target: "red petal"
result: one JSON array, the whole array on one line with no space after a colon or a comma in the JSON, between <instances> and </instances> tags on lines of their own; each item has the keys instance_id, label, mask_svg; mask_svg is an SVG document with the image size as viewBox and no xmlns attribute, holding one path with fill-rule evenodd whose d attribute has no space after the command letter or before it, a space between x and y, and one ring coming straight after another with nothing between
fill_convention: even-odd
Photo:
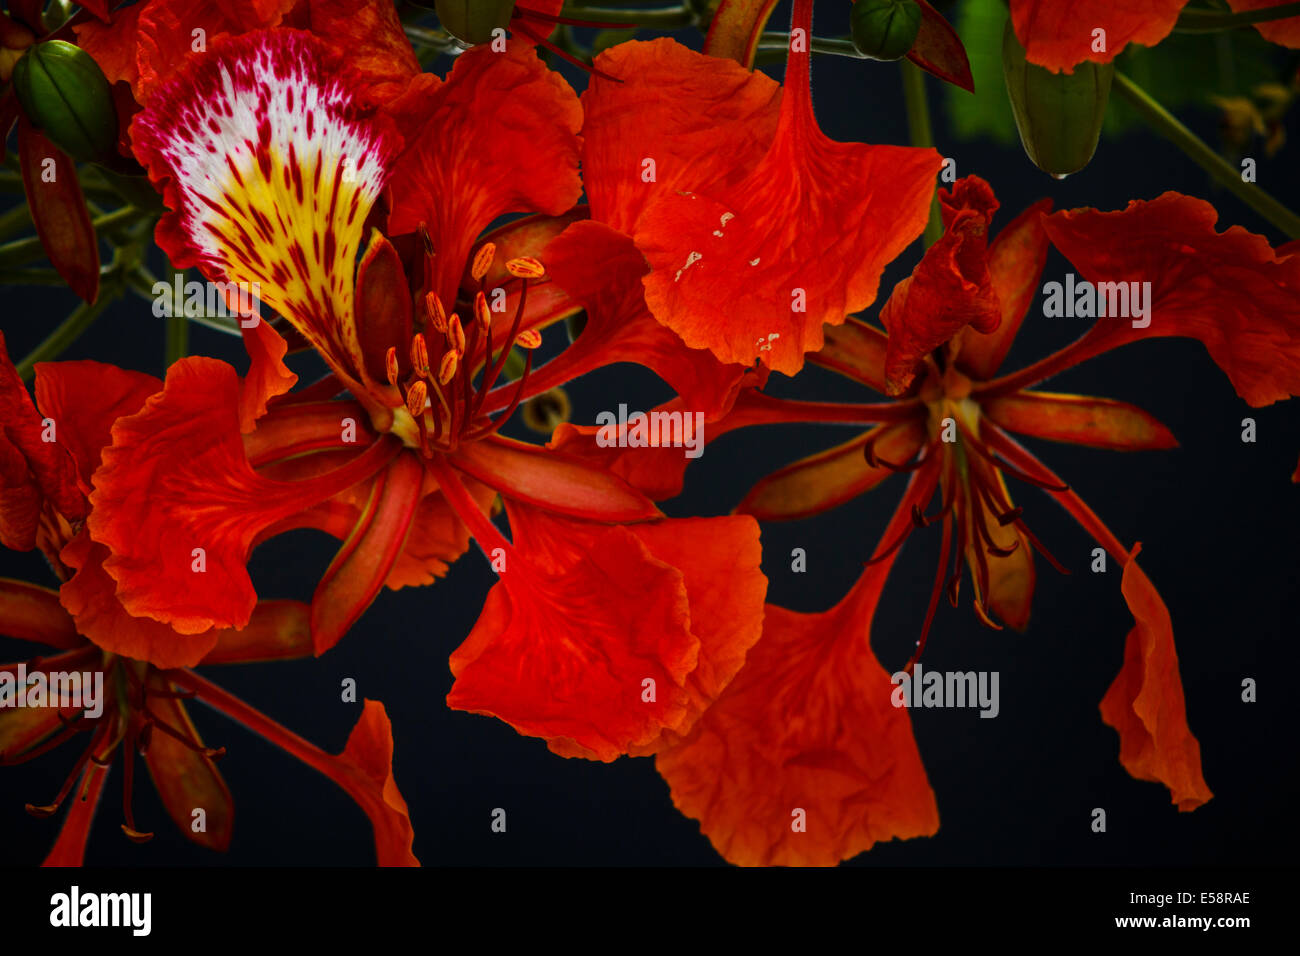
<instances>
[{"instance_id":1,"label":"red petal","mask_svg":"<svg viewBox=\"0 0 1300 956\"><path fill-rule=\"evenodd\" d=\"M696 819L719 853L739 865L833 865L868 849L877 841L934 834L939 822L934 797L918 754L906 710L892 706L893 684L869 648L870 622L892 560L867 568L852 591L834 608L818 614L801 614L768 604L763 637L751 650L742 669L682 745L659 754L655 765L671 787L674 804L686 815ZM888 540L912 519L906 498L884 536ZM807 829L795 831L796 810L803 812Z\"/></svg>"},{"instance_id":2,"label":"red petal","mask_svg":"<svg viewBox=\"0 0 1300 956\"><path fill-rule=\"evenodd\" d=\"M1001 307L1001 320L996 329L986 335L968 327L958 334L957 365L977 380L988 380L996 374L1039 291L1039 280L1047 258L1048 242L1042 219L1051 210L1052 200L1044 199L1031 206L1001 230L989 248L987 262L993 290Z\"/></svg>"},{"instance_id":3,"label":"red petal","mask_svg":"<svg viewBox=\"0 0 1300 956\"><path fill-rule=\"evenodd\" d=\"M88 303L97 299L99 284L99 254L98 245L73 161L33 127L24 114L18 121L18 146L23 182L32 217L43 248L51 264L77 295Z\"/></svg>"},{"instance_id":4,"label":"red petal","mask_svg":"<svg viewBox=\"0 0 1300 956\"><path fill-rule=\"evenodd\" d=\"M95 475L89 529L95 540L108 546L113 553L103 567L118 583L117 597L131 614L167 622L182 633L201 633L211 627L241 627L247 623L257 599L245 566L259 532L369 477L401 447L383 439L339 470L308 482L274 482L258 476L248 464L239 432L239 380L229 365L194 356L173 364L162 392L150 399L140 413L116 422L113 445L103 451L103 463ZM196 571L201 556L206 570Z\"/></svg>"},{"instance_id":5,"label":"red petal","mask_svg":"<svg viewBox=\"0 0 1300 956\"><path fill-rule=\"evenodd\" d=\"M646 308L641 278L648 271L644 260L630 238L599 222L587 221L575 223L546 248L545 261L551 280L586 308L587 321L577 341L528 378L534 394L602 366L623 362L637 363L653 370L680 395L688 412L703 412L705 420L712 421L730 409L746 370L741 364L723 365L707 350L687 348L676 334L657 322Z\"/></svg>"},{"instance_id":6,"label":"red petal","mask_svg":"<svg viewBox=\"0 0 1300 956\"><path fill-rule=\"evenodd\" d=\"M448 305L453 301L470 248L483 230L496 219L510 212L540 212L559 216L579 200L582 188L577 175L582 115L575 93L559 75L546 68L529 44L512 39L506 53L494 53L489 46L476 47L459 56L448 79L433 96L434 105L423 126L393 169L391 185L394 206L388 229L393 234L409 233L426 223L437 253L433 288Z\"/></svg>"},{"instance_id":7,"label":"red petal","mask_svg":"<svg viewBox=\"0 0 1300 956\"><path fill-rule=\"evenodd\" d=\"M1135 406L1114 400L1054 393L1023 391L990 400L982 404L982 412L1001 426L1015 432L1051 440L1115 450L1164 449L1176 447L1178 443L1170 431L1150 414Z\"/></svg>"},{"instance_id":8,"label":"red petal","mask_svg":"<svg viewBox=\"0 0 1300 956\"><path fill-rule=\"evenodd\" d=\"M872 466L865 459L864 448L870 441L879 460L902 464L911 460L926 441L926 427L920 420L903 424L880 426L844 443L781 468L756 483L735 510L739 513L752 515L760 520L791 520L817 515L843 504L870 490L897 471L882 465Z\"/></svg>"},{"instance_id":9,"label":"red petal","mask_svg":"<svg viewBox=\"0 0 1300 956\"><path fill-rule=\"evenodd\" d=\"M151 737L145 761L162 804L183 835L200 846L223 852L228 849L231 837L234 813L231 794L222 776L211 759L194 750L167 734L154 732ZM202 746L201 737L180 700L163 696L150 697L149 707L159 720ZM149 680L155 689L169 691L173 686L161 675L154 673ZM203 809L205 829L196 832L193 825L195 809Z\"/></svg>"},{"instance_id":10,"label":"red petal","mask_svg":"<svg viewBox=\"0 0 1300 956\"><path fill-rule=\"evenodd\" d=\"M260 319L255 325L246 328L241 320L241 334L250 359L250 367L241 387L239 416L241 432L246 434L252 432L258 419L266 413L271 400L289 392L298 379L297 375L289 370L283 361L288 349L285 339L267 322Z\"/></svg>"},{"instance_id":11,"label":"red petal","mask_svg":"<svg viewBox=\"0 0 1300 956\"><path fill-rule=\"evenodd\" d=\"M218 631L216 644L200 663L201 665L255 662L304 658L313 654L310 625L310 607L302 602L287 600L264 600L257 603L247 627L239 630L229 629Z\"/></svg>"},{"instance_id":12,"label":"red petal","mask_svg":"<svg viewBox=\"0 0 1300 956\"><path fill-rule=\"evenodd\" d=\"M881 272L924 228L939 157L933 150L837 143L824 136L814 119L808 87L808 53L791 54L776 135L766 140L767 120L734 126L738 141L714 132L690 143L718 157L699 174L692 170L671 190L659 188L631 232L653 270L645 279L646 300L653 314L694 348L709 348L721 361L749 365L760 358L773 369L793 375L802 365L804 353L822 348L822 324L837 324L874 301ZM719 81L734 85L736 65L691 54L668 54L685 61L654 94L675 111L678 98L699 104L698 90ZM632 49L620 63L598 59L601 70L621 69L624 105L640 94L636 86L654 78L648 70L673 47L627 43ZM619 171L630 189L640 181L640 161ZM710 175L724 159L734 170L724 184ZM757 164L740 166L761 142L768 147ZM595 77L591 86L598 90L608 82ZM664 124L649 119L646 127L660 130ZM589 140L605 135L604 130L590 130ZM593 191L593 213L602 217ZM641 155L656 157L656 146ZM806 15L811 4L795 7ZM888 178L888 191L876 184Z\"/></svg>"},{"instance_id":13,"label":"red petal","mask_svg":"<svg viewBox=\"0 0 1300 956\"><path fill-rule=\"evenodd\" d=\"M312 598L311 625L315 652L318 656L335 645L375 598L404 548L420 498L425 469L414 453L401 454L373 480L370 497L350 535L327 569Z\"/></svg>"},{"instance_id":14,"label":"red petal","mask_svg":"<svg viewBox=\"0 0 1300 956\"><path fill-rule=\"evenodd\" d=\"M594 76L583 96L583 180L594 218L630 235L647 205L656 197L675 194L678 190L727 191L742 180L747 171L759 164L773 141L779 120L780 87L766 75L752 72L733 63L696 53L669 39L630 41L616 45L598 56L595 67L624 81L616 84ZM647 182L650 171L644 160L654 160L653 179ZM691 102L692 109L680 109L680 102Z\"/></svg>"},{"instance_id":15,"label":"red petal","mask_svg":"<svg viewBox=\"0 0 1300 956\"><path fill-rule=\"evenodd\" d=\"M989 271L987 246L989 226L999 204L987 182L973 175L959 180L950 191L941 188L939 194L946 233L928 249L910 277L900 282L880 313L888 335L885 369L887 392L896 396L910 388L922 360L968 324L983 334L996 330L1003 314Z\"/></svg>"},{"instance_id":16,"label":"red petal","mask_svg":"<svg viewBox=\"0 0 1300 956\"><path fill-rule=\"evenodd\" d=\"M407 806L396 784L392 769L393 741L390 722L382 703L365 699L363 712L352 732L343 752L337 756L328 754L192 671L179 671L170 676L175 683L196 692L199 698L329 778L344 790L366 813L374 830L378 866L416 866L420 864L411 851L414 835Z\"/></svg>"},{"instance_id":17,"label":"red petal","mask_svg":"<svg viewBox=\"0 0 1300 956\"><path fill-rule=\"evenodd\" d=\"M109 25L88 21L73 26L77 44L92 55L111 85L121 81L128 83L139 100L139 71L137 65L137 46L139 42L139 22L141 14L152 7L156 8L161 5L156 1L152 3L140 3L122 8L113 15Z\"/></svg>"},{"instance_id":18,"label":"red petal","mask_svg":"<svg viewBox=\"0 0 1300 956\"><path fill-rule=\"evenodd\" d=\"M99 465L102 449L111 443L111 428L118 418L137 413L148 398L162 389L162 382L153 376L93 361L39 362L35 369L35 392L37 403L44 414L56 422L58 444L70 454L76 466L82 490L88 494L91 488L91 476Z\"/></svg>"},{"instance_id":19,"label":"red petal","mask_svg":"<svg viewBox=\"0 0 1300 956\"><path fill-rule=\"evenodd\" d=\"M1188 729L1183 691L1169 613L1152 584L1135 562L1141 545L1135 545L1123 573L1122 590L1136 624L1127 637L1123 667L1100 704L1103 720L1120 733L1120 761L1135 778L1161 783L1170 789L1173 801L1182 812L1196 809L1213 797L1202 775L1199 743Z\"/></svg>"},{"instance_id":20,"label":"red petal","mask_svg":"<svg viewBox=\"0 0 1300 956\"><path fill-rule=\"evenodd\" d=\"M499 583L492 588L475 629L449 661L456 680L447 702L452 708L497 716L525 735L543 737L558 754L610 761L625 753L653 746L664 730L684 731L752 640L763 593L753 521L729 518L665 522L661 532L640 536L636 527L607 526L564 519L506 501L515 543ZM703 624L711 632L706 671L687 689L688 680L700 664L701 638L694 629L689 587L710 582L721 572L707 566L721 556L729 573L742 575L733 597L743 608L738 619L714 630L714 621ZM689 556L663 539L665 535L708 538L715 543L704 555ZM655 551L693 564L689 577Z\"/></svg>"},{"instance_id":21,"label":"red petal","mask_svg":"<svg viewBox=\"0 0 1300 956\"><path fill-rule=\"evenodd\" d=\"M1216 233L1217 212L1205 201L1169 192L1152 201L1132 201L1124 211L1105 213L1084 209L1061 212L1046 218L1046 229L1053 243L1090 282L1151 282L1149 325L1140 329L1124 318L1103 318L1068 352L1074 363L1132 341L1159 336L1183 336L1199 339L1245 401L1257 408L1300 393L1300 256L1278 256L1263 237L1236 226Z\"/></svg>"},{"instance_id":22,"label":"red petal","mask_svg":"<svg viewBox=\"0 0 1300 956\"><path fill-rule=\"evenodd\" d=\"M23 581L0 578L0 634L63 649L69 649L82 646L84 641L78 634L71 617L60 603L58 593ZM8 749L0 745L0 753Z\"/></svg>"},{"instance_id":23,"label":"red petal","mask_svg":"<svg viewBox=\"0 0 1300 956\"><path fill-rule=\"evenodd\" d=\"M362 319L356 324L363 361L362 368L374 383L387 382L386 354L390 347L397 347L400 366L408 372L410 363L405 347L412 339L412 298L400 258L391 243L376 230L372 230L370 241L358 267L357 280L357 313Z\"/></svg>"},{"instance_id":24,"label":"red petal","mask_svg":"<svg viewBox=\"0 0 1300 956\"><path fill-rule=\"evenodd\" d=\"M651 501L618 477L593 467L579 459L548 449L494 435L484 440L462 445L450 459L457 469L496 489L508 498L572 516L607 521L636 521L657 517L661 514Z\"/></svg>"},{"instance_id":25,"label":"red petal","mask_svg":"<svg viewBox=\"0 0 1300 956\"><path fill-rule=\"evenodd\" d=\"M311 31L347 51L349 65L361 75L364 85L360 100L363 105L371 106L385 103L403 93L412 79L422 72L410 42L406 37L395 5L387 0L309 0Z\"/></svg>"},{"instance_id":26,"label":"red petal","mask_svg":"<svg viewBox=\"0 0 1300 956\"><path fill-rule=\"evenodd\" d=\"M885 390L884 371L888 339L883 332L863 321L849 317L843 325L827 328L825 332L825 343L821 350L807 356L812 363L838 372L883 394Z\"/></svg>"},{"instance_id":27,"label":"red petal","mask_svg":"<svg viewBox=\"0 0 1300 956\"><path fill-rule=\"evenodd\" d=\"M1140 3L1124 0L1010 0L1012 20L1017 37L1025 48L1028 60L1056 72L1072 73L1075 65L1086 60L1099 63L1110 62L1130 42L1153 47L1170 33L1187 0L1144 0ZM1093 35L1097 29L1104 30L1104 38Z\"/></svg>"},{"instance_id":28,"label":"red petal","mask_svg":"<svg viewBox=\"0 0 1300 956\"><path fill-rule=\"evenodd\" d=\"M35 518L40 506L40 497L48 497L59 512L69 519L79 519L86 514L86 502L77 485L76 464L61 443L43 441L47 429L41 414L33 403L7 352L4 337L0 332L0 447L4 447L5 487L15 489L6 493L5 522L17 534ZM69 426L76 427L71 416L54 422L56 439L61 428L66 433Z\"/></svg>"},{"instance_id":29,"label":"red petal","mask_svg":"<svg viewBox=\"0 0 1300 956\"><path fill-rule=\"evenodd\" d=\"M104 563L109 557L109 549L93 541L84 529L60 551L60 560L77 573L60 588L60 598L67 611L73 618L80 633L106 651L139 661L147 661L160 668L190 667L198 664L217 642L217 631L211 630L198 634L179 633L169 625L147 617L137 617L128 612L116 596L117 584L105 570Z\"/></svg>"},{"instance_id":30,"label":"red petal","mask_svg":"<svg viewBox=\"0 0 1300 956\"><path fill-rule=\"evenodd\" d=\"M924 0L917 0L922 13L922 18L916 39L907 57L910 61L936 76L974 94L974 84L968 57L960 38L945 18Z\"/></svg>"}]
</instances>

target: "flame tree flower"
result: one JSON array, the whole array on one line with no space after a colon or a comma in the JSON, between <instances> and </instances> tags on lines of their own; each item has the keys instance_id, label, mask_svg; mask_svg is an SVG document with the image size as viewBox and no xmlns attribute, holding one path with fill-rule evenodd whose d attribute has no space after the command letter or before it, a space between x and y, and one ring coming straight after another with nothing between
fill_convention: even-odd
<instances>
[{"instance_id":1,"label":"flame tree flower","mask_svg":"<svg viewBox=\"0 0 1300 956\"><path fill-rule=\"evenodd\" d=\"M942 594L957 603L963 563L970 573L976 614L989 626L1027 627L1035 579L1034 550L1057 567L1008 493L1007 477L1048 492L1123 568L1121 591L1136 622L1126 641L1123 667L1101 702L1101 717L1120 734L1120 762L1134 777L1166 784L1179 810L1190 811L1212 798L1201 772L1199 745L1188 727L1169 612L1136 560L1140 546L1127 547L1067 485L1012 434L1120 451L1174 447L1172 433L1139 408L1114 400L1036 391L1032 386L1076 364L1129 342L1164 335L1199 339L1245 401L1257 407L1300 394L1300 257L1238 227L1215 232L1216 212L1205 202L1173 193L1108 214L1085 208L1048 216L1045 202L1030 208L987 242L987 226L997 204L986 184L971 176L941 193L946 231L881 310L886 332L856 319L828 332L826 346L809 359L895 400L857 405L782 400L748 389L710 433L711 440L733 428L784 422L823 422L871 426L860 436L779 470L754 486L736 510L766 520L790 520L822 513L863 494L898 472L911 473L902 500L854 589L833 610L811 616L769 606L764 633L740 672L683 743L656 757L679 808L696 819L721 853L738 863L835 863L884 838L931 834L939 821L904 718L886 702L892 687L868 647L868 628L888 570L904 541L918 528L941 525L941 557L915 654L920 655ZM1151 281L1149 323L1104 317L1073 344L1019 371L998 373L1034 298L1050 240L1090 283ZM657 451L596 449L586 428L560 427L555 446L599 460L661 498L680 491L680 478L664 480L669 461ZM791 839L790 807L802 807L820 824Z\"/></svg>"},{"instance_id":2,"label":"flame tree flower","mask_svg":"<svg viewBox=\"0 0 1300 956\"><path fill-rule=\"evenodd\" d=\"M452 706L495 715L560 752L608 760L687 727L734 673L759 634L766 581L759 570L757 523L747 517L665 520L650 499L620 479L570 456L502 437L497 433L521 401L606 359L586 348L565 352L530 380L533 355L548 300L529 289L547 277L537 257L511 253L511 242L554 235L534 220L495 241L477 242L487 224L509 212L564 213L577 201L580 108L573 92L524 44L468 50L426 102L420 124L404 143L385 117L358 106L338 50L301 31L279 29L219 40L152 97L133 125L133 141L172 210L159 224L157 239L177 265L196 265L212 281L254 284L333 370L323 383L284 397L294 379L281 364L286 345L263 324L248 339L254 367L242 383L229 365L200 357L181 360L142 412L118 421L93 483L90 535L110 552L103 564L126 608L190 634L195 654L215 640L216 629L247 624L257 597L246 567L250 549L266 537L296 527L320 527L345 540L312 600L311 626L318 653L337 641L383 586L432 581L475 540L501 576L467 642L453 656ZM373 227L358 266L355 260L385 182L391 187L390 239ZM518 382L501 382L511 344L530 355ZM514 537L507 541L485 513L500 494ZM487 301L506 278L516 283L500 316ZM448 308L469 284L464 318ZM204 573L194 573L195 548L205 555Z\"/></svg>"},{"instance_id":3,"label":"flame tree flower","mask_svg":"<svg viewBox=\"0 0 1300 956\"><path fill-rule=\"evenodd\" d=\"M9 682L38 676L74 672L102 682L103 696L96 702L60 699L0 712L0 767L26 763L86 733L86 743L51 802L26 805L33 817L49 817L71 804L45 865L80 866L97 805L111 768L121 760L125 835L137 843L153 836L138 827L132 809L137 753L142 756L166 811L187 838L210 849L226 850L232 836L233 798L214 762L226 749L205 746L187 711L184 699L201 700L330 778L358 803L374 826L377 860L382 865L416 865L409 814L392 775L392 735L383 705L369 700L341 755L329 755L190 669L156 666L146 658L179 638L164 624L130 615L115 598L113 584L100 567L100 549L84 533L89 479L116 418L137 408L162 385L153 377L90 361L37 364L36 377L37 409L19 379L0 338L0 403L5 427L0 436L0 542L16 551L40 547L62 584L58 592L21 581L0 578L0 634L49 646L54 653L21 663L0 666ZM306 605L291 601L260 602L244 630L222 630L201 661L203 665L291 659L312 653ZM203 810L202 826L196 826L195 809Z\"/></svg>"}]
</instances>

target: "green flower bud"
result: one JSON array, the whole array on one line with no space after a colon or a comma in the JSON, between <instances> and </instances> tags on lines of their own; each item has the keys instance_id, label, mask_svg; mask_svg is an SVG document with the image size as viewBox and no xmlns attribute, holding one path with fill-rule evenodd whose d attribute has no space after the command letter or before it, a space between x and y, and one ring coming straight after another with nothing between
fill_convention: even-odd
<instances>
[{"instance_id":1,"label":"green flower bud","mask_svg":"<svg viewBox=\"0 0 1300 956\"><path fill-rule=\"evenodd\" d=\"M855 0L851 14L851 32L855 48L865 56L879 60L894 61L906 56L915 42L922 20L921 7L913 0Z\"/></svg>"},{"instance_id":2,"label":"green flower bud","mask_svg":"<svg viewBox=\"0 0 1300 956\"><path fill-rule=\"evenodd\" d=\"M54 144L76 160L89 161L111 158L115 154L118 135L118 123L108 81L94 59L82 49L66 41L54 40L33 45L14 66L13 86L25 114Z\"/></svg>"},{"instance_id":3,"label":"green flower bud","mask_svg":"<svg viewBox=\"0 0 1300 956\"><path fill-rule=\"evenodd\" d=\"M457 38L468 44L475 45L490 42L493 38L493 30L508 28L515 4L514 0L436 0L435 9L442 27Z\"/></svg>"},{"instance_id":4,"label":"green flower bud","mask_svg":"<svg viewBox=\"0 0 1300 956\"><path fill-rule=\"evenodd\" d=\"M1088 61L1078 64L1072 74L1056 73L1027 61L1024 49L1008 20L1003 40L1003 62L1006 84L1021 141L1031 161L1041 169L1057 178L1062 178L1083 168L1091 159L1098 143L1114 70L1113 63L1098 64Z\"/></svg>"}]
</instances>

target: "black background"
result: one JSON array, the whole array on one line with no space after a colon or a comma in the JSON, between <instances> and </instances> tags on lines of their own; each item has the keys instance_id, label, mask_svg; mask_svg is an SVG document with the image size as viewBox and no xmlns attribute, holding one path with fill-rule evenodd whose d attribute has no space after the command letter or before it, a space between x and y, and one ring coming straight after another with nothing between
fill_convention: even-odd
<instances>
[{"instance_id":1,"label":"black background","mask_svg":"<svg viewBox=\"0 0 1300 956\"><path fill-rule=\"evenodd\" d=\"M1119 668L1131 620L1119 591L1119 572L1090 573L1091 540L1042 491L1012 488L1032 529L1075 573L1062 578L1041 560L1031 625L1025 634L983 628L970 609L967 589L957 611L942 602L924 662L928 668L1001 672L1001 714L983 721L974 710L914 711L912 721L942 816L937 837L878 845L851 865L1276 864L1294 860L1296 622L1300 608L1300 489L1288 481L1300 450L1300 420L1288 405L1249 410L1197 342L1163 339L1127 347L1059 376L1047 387L1136 402L1170 427L1182 445L1174 451L1123 454L1027 441L1127 543L1143 542L1142 563L1173 615L1190 726L1201 742L1205 777L1216 797L1195 813L1178 814L1163 786L1134 780L1119 766L1117 734L1102 723L1096 706ZM361 696L383 700L394 725L396 778L412 812L416 854L425 865L718 865L722 862L694 822L678 814L650 759L624 759L608 765L560 758L496 720L447 710L448 654L467 636L495 576L474 548L434 587L384 593L342 643L320 660L207 669L209 677L327 750L340 751L361 706L340 701L340 680L355 677ZM131 845L119 831L121 765L112 772L85 857L91 865L364 865L373 862L372 834L363 814L329 781L217 713L191 708L204 740L230 750L220 765L237 803L233 844L224 856L190 845L169 822L145 776L135 790L135 819L158 834L148 846ZM1239 223L1279 244L1284 238L1155 135L1140 133L1105 143L1086 170L1059 183L1032 167L1020 150L948 140L938 81L928 83L940 151L991 182L1002 204L995 230L1040 196L1051 196L1059 208L1089 205L1108 210L1173 189L1210 199L1220 211L1220 227ZM889 518L905 480L897 477L862 499L815 519L762 527L770 601L802 611L825 610L846 592ZM691 467L685 495L665 506L672 515L724 515L765 473L851 435L834 427L784 426L727 435ZM898 144L908 141L897 65L822 57L813 65L818 119L834 139ZM22 805L51 799L74 757L66 746L24 767L0 770L0 863L31 865L43 859L62 820L34 821ZM901 665L918 633L938 551L938 531L915 535L895 565L873 628L875 652L890 671ZM66 354L161 374L162 329L148 302L132 297L117 303ZM322 534L299 531L261 547L251 565L261 596L308 598L336 545ZM7 288L2 301L3 329L15 359L37 344L75 303L67 290ZM666 387L642 368L619 366L570 386L577 422L622 402L644 409L667 397ZM1083 333L1086 321L1034 316L1026 322L1006 367L1019 367ZM773 375L773 392L804 398L872 401L872 393L810 366L795 383ZM1292 208L1300 208L1293 144L1270 161L1257 149L1259 184ZM195 325L190 349L246 365L239 342ZM55 585L39 555L0 554L0 574ZM872 315L921 254L918 241L888 271ZM3 638L0 659L29 658L32 646ZM1200 134L1213 141L1215 117L1204 111L1187 116ZM808 573L789 570L793 547L807 550ZM1259 703L1241 702L1241 681L1257 679ZM1240 441L1246 415L1258 422L1257 443ZM1107 833L1089 828L1094 807L1107 810ZM1071 269L1053 252L1043 281ZM491 832L491 812L507 810L507 833Z\"/></svg>"}]
</instances>

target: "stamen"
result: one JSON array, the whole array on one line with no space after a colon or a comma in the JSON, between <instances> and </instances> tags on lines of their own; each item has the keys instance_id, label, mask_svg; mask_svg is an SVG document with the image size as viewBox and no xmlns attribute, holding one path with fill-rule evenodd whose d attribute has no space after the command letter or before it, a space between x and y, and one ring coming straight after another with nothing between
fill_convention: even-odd
<instances>
[{"instance_id":1,"label":"stamen","mask_svg":"<svg viewBox=\"0 0 1300 956\"><path fill-rule=\"evenodd\" d=\"M37 818L48 818L56 812L71 791L86 764L93 756L107 730L106 726L98 731L92 738L89 744L75 762L54 800L50 805L41 806L30 804L25 805L26 812Z\"/></svg>"},{"instance_id":2,"label":"stamen","mask_svg":"<svg viewBox=\"0 0 1300 956\"><path fill-rule=\"evenodd\" d=\"M429 369L429 360L426 340L422 333L416 333L411 342L410 353L411 360L414 371L422 378L428 378Z\"/></svg>"},{"instance_id":3,"label":"stamen","mask_svg":"<svg viewBox=\"0 0 1300 956\"><path fill-rule=\"evenodd\" d=\"M480 328L486 331L490 329L491 325L491 313L484 293L480 291L475 295L474 306L474 314Z\"/></svg>"},{"instance_id":4,"label":"stamen","mask_svg":"<svg viewBox=\"0 0 1300 956\"><path fill-rule=\"evenodd\" d=\"M453 313L448 320L448 337L451 347L456 351L463 355L465 353L466 343L465 334L458 315Z\"/></svg>"},{"instance_id":5,"label":"stamen","mask_svg":"<svg viewBox=\"0 0 1300 956\"><path fill-rule=\"evenodd\" d=\"M406 396L406 408L413 418L422 419L428 397L428 390L424 380L417 380L408 390ZM447 353L453 355L455 353Z\"/></svg>"},{"instance_id":6,"label":"stamen","mask_svg":"<svg viewBox=\"0 0 1300 956\"><path fill-rule=\"evenodd\" d=\"M545 276L545 268L540 261L532 257L519 257L507 261L506 268L509 273L516 277L526 279L539 279Z\"/></svg>"},{"instance_id":7,"label":"stamen","mask_svg":"<svg viewBox=\"0 0 1300 956\"><path fill-rule=\"evenodd\" d=\"M444 355L441 361L439 371L438 380L441 385L446 385L450 382L457 372L459 361L458 353L454 351L448 351Z\"/></svg>"},{"instance_id":8,"label":"stamen","mask_svg":"<svg viewBox=\"0 0 1300 956\"><path fill-rule=\"evenodd\" d=\"M425 297L425 304L428 317L427 321L437 332L445 334L448 330L447 314L439 297L435 292L428 292Z\"/></svg>"},{"instance_id":9,"label":"stamen","mask_svg":"<svg viewBox=\"0 0 1300 956\"><path fill-rule=\"evenodd\" d=\"M494 243L489 241L483 244L474 257L471 269L471 274L474 281L481 282L493 263L495 257L496 247Z\"/></svg>"},{"instance_id":10,"label":"stamen","mask_svg":"<svg viewBox=\"0 0 1300 956\"><path fill-rule=\"evenodd\" d=\"M398 382L400 373L395 347L390 346L387 351L385 357L385 368L387 381L392 386L396 386Z\"/></svg>"},{"instance_id":11,"label":"stamen","mask_svg":"<svg viewBox=\"0 0 1300 956\"><path fill-rule=\"evenodd\" d=\"M514 344L524 349L529 350L538 348L542 343L541 333L533 329L528 329L520 332L516 337Z\"/></svg>"}]
</instances>

